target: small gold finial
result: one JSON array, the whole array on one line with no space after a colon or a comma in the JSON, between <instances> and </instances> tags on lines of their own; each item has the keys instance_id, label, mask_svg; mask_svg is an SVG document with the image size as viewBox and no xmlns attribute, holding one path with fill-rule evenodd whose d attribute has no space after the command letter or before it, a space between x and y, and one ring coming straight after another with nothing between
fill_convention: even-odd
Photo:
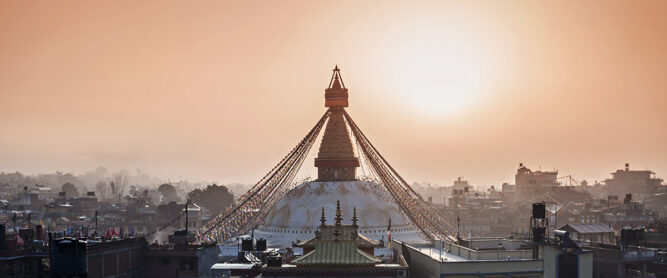
<instances>
[{"instance_id":1,"label":"small gold finial","mask_svg":"<svg viewBox=\"0 0 667 278\"><path fill-rule=\"evenodd\" d=\"M336 226L340 226L341 224L342 218L342 214L340 205L340 201L338 199L337 204L336 213L335 222Z\"/></svg>"},{"instance_id":2,"label":"small gold finial","mask_svg":"<svg viewBox=\"0 0 667 278\"><path fill-rule=\"evenodd\" d=\"M321 220L320 218L321 224L321 226L325 226L326 224L326 220L324 207L322 207L321 216Z\"/></svg>"},{"instance_id":3,"label":"small gold finial","mask_svg":"<svg viewBox=\"0 0 667 278\"><path fill-rule=\"evenodd\" d=\"M356 205L353 209L353 218L352 216L353 227L358 227L357 222L358 220L356 210Z\"/></svg>"}]
</instances>

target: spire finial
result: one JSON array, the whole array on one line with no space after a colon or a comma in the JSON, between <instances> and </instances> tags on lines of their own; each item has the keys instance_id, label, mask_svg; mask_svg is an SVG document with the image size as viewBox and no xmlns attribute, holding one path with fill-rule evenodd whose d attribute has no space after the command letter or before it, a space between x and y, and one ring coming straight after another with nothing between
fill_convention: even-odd
<instances>
[{"instance_id":1,"label":"spire finial","mask_svg":"<svg viewBox=\"0 0 667 278\"><path fill-rule=\"evenodd\" d=\"M335 221L335 225L340 227L342 219L342 214L340 206L340 202L338 199L337 203L336 214Z\"/></svg>"},{"instance_id":2,"label":"spire finial","mask_svg":"<svg viewBox=\"0 0 667 278\"><path fill-rule=\"evenodd\" d=\"M338 90L345 89L345 86L340 73L340 70L337 65L336 65L333 71L332 77L329 85L328 89L333 89Z\"/></svg>"},{"instance_id":3,"label":"spire finial","mask_svg":"<svg viewBox=\"0 0 667 278\"><path fill-rule=\"evenodd\" d=\"M336 226L334 230L333 234L335 237L336 242L338 240L340 235L341 235L341 233L338 226Z\"/></svg>"},{"instance_id":4,"label":"spire finial","mask_svg":"<svg viewBox=\"0 0 667 278\"><path fill-rule=\"evenodd\" d=\"M326 224L326 220L324 207L322 207L321 217L320 222L321 220L321 226L325 226Z\"/></svg>"},{"instance_id":5,"label":"spire finial","mask_svg":"<svg viewBox=\"0 0 667 278\"><path fill-rule=\"evenodd\" d=\"M358 220L356 211L356 207L357 206L353 207L353 215L352 219L353 227L357 228L358 227L357 222Z\"/></svg>"}]
</instances>

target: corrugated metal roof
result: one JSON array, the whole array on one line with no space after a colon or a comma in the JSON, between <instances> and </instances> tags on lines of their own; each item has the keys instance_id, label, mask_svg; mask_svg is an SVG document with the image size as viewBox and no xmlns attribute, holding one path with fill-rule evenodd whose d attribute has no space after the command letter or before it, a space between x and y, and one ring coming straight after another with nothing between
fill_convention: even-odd
<instances>
[{"instance_id":1,"label":"corrugated metal roof","mask_svg":"<svg viewBox=\"0 0 667 278\"><path fill-rule=\"evenodd\" d=\"M577 224L571 223L573 224L567 224L563 226L560 228L561 230L572 231L576 232L580 234L599 233L612 233L615 231L606 224Z\"/></svg>"},{"instance_id":2,"label":"corrugated metal roof","mask_svg":"<svg viewBox=\"0 0 667 278\"><path fill-rule=\"evenodd\" d=\"M348 265L355 264L373 264L380 263L381 259L370 255L358 249L355 241L330 241L318 241L314 250L303 256L293 261L294 264L299 265L324 264L344 264Z\"/></svg>"}]
</instances>

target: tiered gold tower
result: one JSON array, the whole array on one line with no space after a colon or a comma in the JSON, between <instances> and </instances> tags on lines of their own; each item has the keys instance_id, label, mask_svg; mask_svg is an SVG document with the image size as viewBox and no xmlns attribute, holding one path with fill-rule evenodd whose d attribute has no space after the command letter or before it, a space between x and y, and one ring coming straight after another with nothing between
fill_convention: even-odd
<instances>
[{"instance_id":1,"label":"tiered gold tower","mask_svg":"<svg viewBox=\"0 0 667 278\"><path fill-rule=\"evenodd\" d=\"M348 107L348 90L344 85L339 69L336 65L329 87L325 91L325 107L329 107L329 116L319 151L318 156L315 160L315 166L318 167L318 180L323 181L347 181L356 180L356 167L359 167L359 159L355 157L353 148L343 115L344 107Z\"/></svg>"}]
</instances>

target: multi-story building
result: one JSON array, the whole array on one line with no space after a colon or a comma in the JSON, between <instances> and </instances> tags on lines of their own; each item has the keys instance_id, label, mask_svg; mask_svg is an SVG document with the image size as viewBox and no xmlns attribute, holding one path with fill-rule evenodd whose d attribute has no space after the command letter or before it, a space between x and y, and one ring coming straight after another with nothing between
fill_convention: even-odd
<instances>
[{"instance_id":1,"label":"multi-story building","mask_svg":"<svg viewBox=\"0 0 667 278\"><path fill-rule=\"evenodd\" d=\"M58 197L58 193L50 188L50 187L38 185L35 185L35 187L30 188L28 192L33 194L37 194L38 198L38 200L44 200L48 201L56 199Z\"/></svg>"},{"instance_id":2,"label":"multi-story building","mask_svg":"<svg viewBox=\"0 0 667 278\"><path fill-rule=\"evenodd\" d=\"M186 234L184 230L174 232L169 238L169 243L161 245L149 245L145 251L144 264L146 273L150 273L150 277L158 277L165 278L210 277L211 267L218 262L218 258L219 250L217 245L206 245L194 244L194 234Z\"/></svg>"},{"instance_id":3,"label":"multi-story building","mask_svg":"<svg viewBox=\"0 0 667 278\"><path fill-rule=\"evenodd\" d=\"M9 229L2 223L0 223L0 277L34 278L50 276L48 265L48 247L43 240L43 232L41 225L33 229L20 229L18 233L11 229Z\"/></svg>"},{"instance_id":4,"label":"multi-story building","mask_svg":"<svg viewBox=\"0 0 667 278\"><path fill-rule=\"evenodd\" d=\"M144 237L105 241L95 240L84 240L73 238L50 239L50 253L52 277L144 277L144 251L146 243Z\"/></svg>"},{"instance_id":5,"label":"multi-story building","mask_svg":"<svg viewBox=\"0 0 667 278\"><path fill-rule=\"evenodd\" d=\"M515 183L517 187L545 187L558 186L559 182L557 180L558 170L550 171L533 171L526 167L521 163L517 172L515 176Z\"/></svg>"},{"instance_id":6,"label":"multi-story building","mask_svg":"<svg viewBox=\"0 0 667 278\"><path fill-rule=\"evenodd\" d=\"M609 194L621 194L630 193L640 200L647 198L658 192L662 185L662 179L655 177L655 173L649 170L630 170L629 163L626 163L624 169L617 170L611 174L613 178L605 180L606 189Z\"/></svg>"}]
</instances>

